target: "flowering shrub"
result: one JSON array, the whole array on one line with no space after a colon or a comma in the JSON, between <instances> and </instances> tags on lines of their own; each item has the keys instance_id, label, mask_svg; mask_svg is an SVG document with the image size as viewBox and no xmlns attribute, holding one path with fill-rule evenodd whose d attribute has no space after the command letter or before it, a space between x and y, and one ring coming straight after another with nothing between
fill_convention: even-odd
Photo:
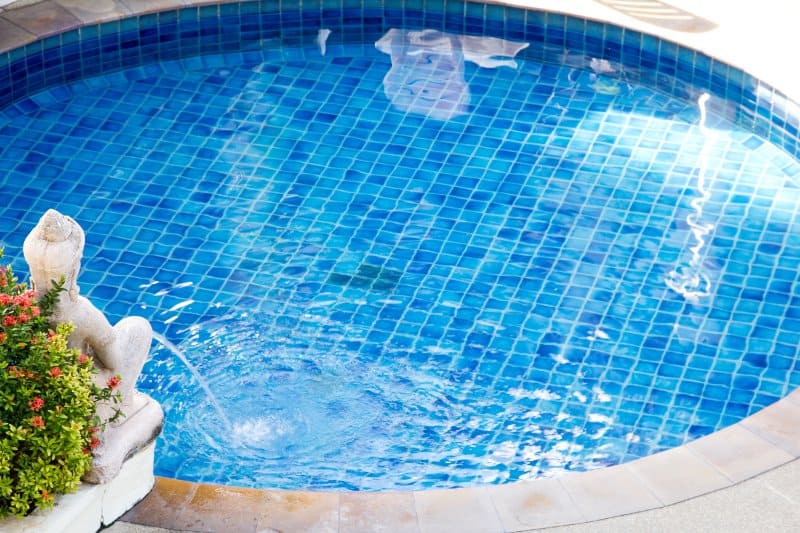
<instances>
[{"instance_id":1,"label":"flowering shrub","mask_svg":"<svg viewBox=\"0 0 800 533\"><path fill-rule=\"evenodd\" d=\"M0 267L0 518L9 515L25 516L38 507L52 507L54 494L70 492L77 488L83 475L91 466L93 449L99 445L98 435L103 425L96 415L96 402L115 401L119 396L112 391L119 381L114 380L105 387L98 387L93 380L94 369L91 357L67 347L67 339L72 329L69 324L60 324L53 332L47 322L64 284L57 284L37 302L36 294L23 283L19 284L10 267Z\"/></svg>"}]
</instances>

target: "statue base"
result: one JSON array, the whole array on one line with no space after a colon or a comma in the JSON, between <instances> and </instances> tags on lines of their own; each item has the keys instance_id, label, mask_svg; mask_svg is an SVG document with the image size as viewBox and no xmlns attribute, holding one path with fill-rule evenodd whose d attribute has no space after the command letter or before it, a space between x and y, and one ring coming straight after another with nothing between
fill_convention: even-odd
<instances>
[{"instance_id":1,"label":"statue base","mask_svg":"<svg viewBox=\"0 0 800 533\"><path fill-rule=\"evenodd\" d=\"M124 462L117 476L109 482L101 485L82 483L77 492L57 497L53 509L39 510L23 518L10 517L0 521L0 531L11 533L35 532L40 533L79 533L96 532L102 527L110 525L147 495L154 486L155 478L153 473L154 463L155 442L152 442Z\"/></svg>"},{"instance_id":2,"label":"statue base","mask_svg":"<svg viewBox=\"0 0 800 533\"><path fill-rule=\"evenodd\" d=\"M116 477L124 461L156 438L162 429L164 416L162 408L157 402L147 395L134 390L133 393L135 402L141 407L118 423L106 429L101 436L102 444L94 453L92 469L83 476L83 481L98 484L108 483Z\"/></svg>"}]
</instances>

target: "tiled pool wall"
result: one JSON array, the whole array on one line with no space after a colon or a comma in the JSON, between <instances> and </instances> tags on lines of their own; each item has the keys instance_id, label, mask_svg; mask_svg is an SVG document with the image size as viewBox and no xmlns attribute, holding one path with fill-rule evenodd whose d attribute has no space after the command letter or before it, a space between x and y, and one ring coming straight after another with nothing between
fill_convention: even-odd
<instances>
[{"instance_id":1,"label":"tiled pool wall","mask_svg":"<svg viewBox=\"0 0 800 533\"><path fill-rule=\"evenodd\" d=\"M578 17L500 5L440 0L353 0L331 1L297 0L223 3L152 13L99 24L85 25L0 54L0 108L15 104L26 106L25 98L41 90L80 79L162 61L186 59L202 55L236 52L257 54L267 40L308 43L322 27L332 31L327 43L363 41L366 33L382 32L393 27L436 29L458 34L480 34L536 44L523 51L520 57L547 61L563 56L604 59L621 69L630 80L653 86L677 97L696 97L696 91L706 91L725 100L730 107L728 117L797 157L800 151L798 106L777 90L741 70L692 49L641 32Z\"/></svg>"}]
</instances>

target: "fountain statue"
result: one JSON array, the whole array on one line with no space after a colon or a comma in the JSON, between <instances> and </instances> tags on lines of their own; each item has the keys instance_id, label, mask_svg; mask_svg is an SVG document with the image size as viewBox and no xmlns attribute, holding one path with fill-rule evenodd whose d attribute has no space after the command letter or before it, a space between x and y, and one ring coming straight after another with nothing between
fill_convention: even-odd
<instances>
[{"instance_id":1,"label":"fountain statue","mask_svg":"<svg viewBox=\"0 0 800 533\"><path fill-rule=\"evenodd\" d=\"M69 346L92 356L97 372L94 381L103 388L114 375L121 379L116 390L120 393L120 404L98 406L98 415L104 420L109 419L117 408L122 415L115 421L107 425L100 437L101 444L94 451L92 469L84 476L84 481L97 484L108 482L118 474L125 460L153 441L160 432L163 424L163 411L156 401L134 388L149 351L153 334L149 321L140 317L128 317L112 326L103 314L86 298L80 295L77 279L85 241L83 229L71 218L51 209L47 211L24 241L23 252L30 269L32 287L42 295L52 287L52 283L63 278L65 291L61 293L51 318L53 323L69 322L75 327L68 341Z\"/></svg>"}]
</instances>

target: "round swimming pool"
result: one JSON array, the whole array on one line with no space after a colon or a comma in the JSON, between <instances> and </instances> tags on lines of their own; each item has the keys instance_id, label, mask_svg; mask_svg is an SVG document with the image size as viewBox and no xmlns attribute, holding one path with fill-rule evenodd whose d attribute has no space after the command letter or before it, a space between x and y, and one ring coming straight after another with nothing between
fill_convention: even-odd
<instances>
[{"instance_id":1,"label":"round swimming pool","mask_svg":"<svg viewBox=\"0 0 800 533\"><path fill-rule=\"evenodd\" d=\"M137 18L135 45L124 38L133 21L117 27L118 68L88 78L68 77L0 109L0 157L6 170L0 225L7 256L21 263L21 241L46 209L53 207L77 219L87 232L82 291L113 319L132 314L148 317L159 335L138 387L162 402L168 421L158 443L156 473L189 480L257 487L347 490L415 489L499 483L615 464L676 446L729 425L782 397L800 382L795 360L800 339L800 299L795 285L800 261L800 168L792 156L746 125L739 92L719 93L714 76L685 79L678 47L666 43L654 53L641 35L638 64L624 54L629 32L581 21L581 47L570 40L578 19L508 9L499 28L489 12L476 29L468 6L459 20L434 11L337 12L266 13L244 3ZM184 57L145 53L151 43L171 43L171 35ZM70 45L86 41L63 39L58 52L66 65Z\"/></svg>"}]
</instances>

